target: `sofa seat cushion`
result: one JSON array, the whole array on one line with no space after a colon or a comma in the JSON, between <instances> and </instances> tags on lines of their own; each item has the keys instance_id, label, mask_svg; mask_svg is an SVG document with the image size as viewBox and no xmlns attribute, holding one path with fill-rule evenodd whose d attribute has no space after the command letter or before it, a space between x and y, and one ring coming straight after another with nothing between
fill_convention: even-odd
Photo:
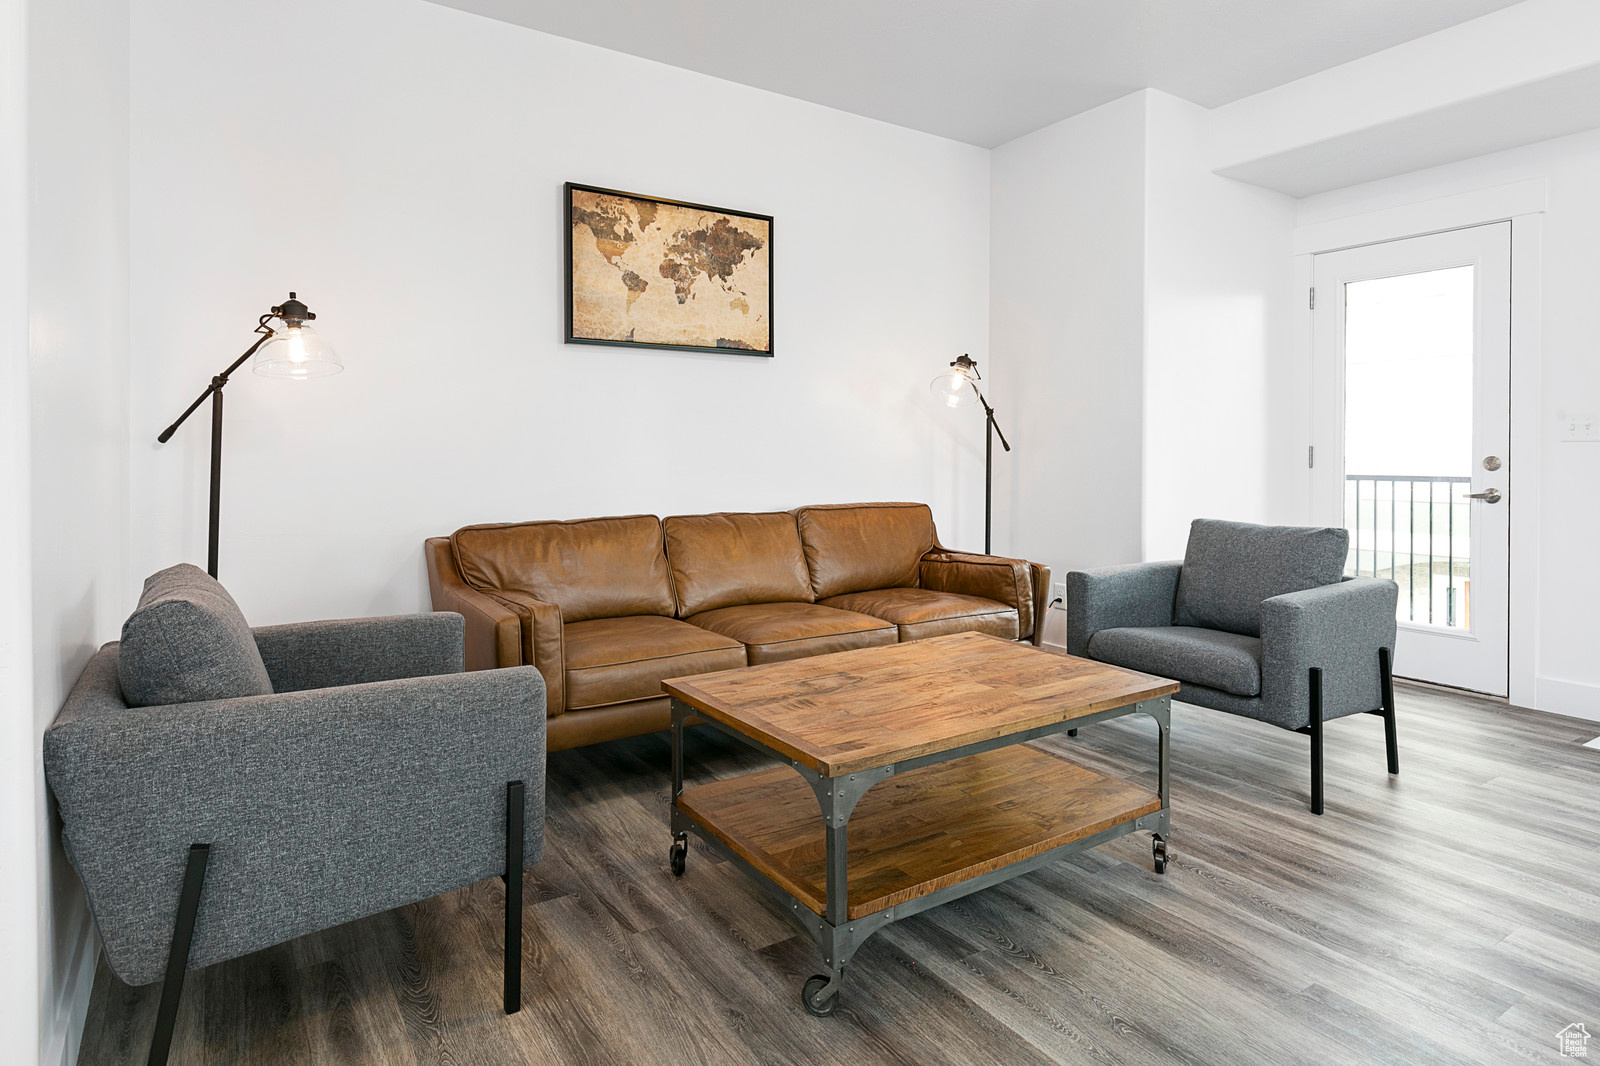
<instances>
[{"instance_id":1,"label":"sofa seat cushion","mask_svg":"<svg viewBox=\"0 0 1600 1066\"><path fill-rule=\"evenodd\" d=\"M129 707L165 705L271 694L274 690L255 639L239 607L222 585L204 571L190 564L178 564L148 577L134 612L123 625L118 653L119 684Z\"/></svg>"},{"instance_id":2,"label":"sofa seat cushion","mask_svg":"<svg viewBox=\"0 0 1600 1066\"><path fill-rule=\"evenodd\" d=\"M1197 519L1192 524L1176 595L1173 621L1178 625L1221 630L1252 636L1260 636L1261 603L1269 598L1341 582L1347 557L1349 536L1345 529L1317 527L1272 526L1228 521Z\"/></svg>"},{"instance_id":3,"label":"sofa seat cushion","mask_svg":"<svg viewBox=\"0 0 1600 1066\"><path fill-rule=\"evenodd\" d=\"M1164 626L1145 628L1118 628L1099 631L1088 641L1087 654L1092 659L1186 683L1205 686L1237 696L1254 697L1261 692L1261 641L1257 638L1222 631L1182 626Z\"/></svg>"},{"instance_id":4,"label":"sofa seat cushion","mask_svg":"<svg viewBox=\"0 0 1600 1066\"><path fill-rule=\"evenodd\" d=\"M1020 626L1018 611L1005 603L981 597L921 588L886 588L831 597L823 605L868 615L893 623L899 628L899 640L905 641L962 632L979 632L1017 640Z\"/></svg>"},{"instance_id":5,"label":"sofa seat cushion","mask_svg":"<svg viewBox=\"0 0 1600 1066\"><path fill-rule=\"evenodd\" d=\"M746 648L750 665L875 646L891 645L898 642L898 627L889 622L863 614L811 603L792 602L733 606L701 613L685 620L709 631L740 641Z\"/></svg>"},{"instance_id":6,"label":"sofa seat cushion","mask_svg":"<svg viewBox=\"0 0 1600 1066\"><path fill-rule=\"evenodd\" d=\"M745 649L740 642L676 619L647 615L568 622L563 628L566 706L569 711L662 697L661 680L746 666Z\"/></svg>"}]
</instances>

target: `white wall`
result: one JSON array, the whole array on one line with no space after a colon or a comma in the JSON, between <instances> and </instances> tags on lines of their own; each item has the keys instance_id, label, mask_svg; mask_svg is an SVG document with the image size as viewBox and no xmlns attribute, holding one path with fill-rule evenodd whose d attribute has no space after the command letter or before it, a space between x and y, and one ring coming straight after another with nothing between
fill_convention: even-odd
<instances>
[{"instance_id":1,"label":"white wall","mask_svg":"<svg viewBox=\"0 0 1600 1066\"><path fill-rule=\"evenodd\" d=\"M1268 404L1270 378L1286 372L1290 350L1290 241L1295 205L1289 197L1212 174L1208 161L1208 110L1168 94L1150 89L1143 94L1146 103L1144 429L1142 518L1144 559L1182 558L1191 520L1201 517L1267 522L1272 516L1272 484L1288 479L1286 451L1272 448L1271 421L1288 419L1288 412Z\"/></svg>"},{"instance_id":2,"label":"white wall","mask_svg":"<svg viewBox=\"0 0 1600 1066\"><path fill-rule=\"evenodd\" d=\"M1594 562L1595 531L1600 525L1600 444L1559 442L1558 419L1566 412L1600 412L1600 320L1595 313L1595 293L1600 291L1600 204L1594 193L1600 185L1600 130L1304 199L1298 220L1303 226L1532 178L1549 181L1549 207L1542 220L1542 297L1537 440L1539 569L1537 575L1513 575L1513 581L1534 580L1539 604L1536 620L1513 619L1513 625L1537 624L1535 705L1543 709L1600 719L1600 662L1594 655L1597 631L1595 604L1600 601L1600 569ZM1527 459L1512 455L1511 461L1528 470ZM1513 488L1507 502L1515 508L1518 501Z\"/></svg>"},{"instance_id":3,"label":"white wall","mask_svg":"<svg viewBox=\"0 0 1600 1066\"><path fill-rule=\"evenodd\" d=\"M40 816L37 805L33 715L28 365L27 326L28 294L27 45L25 0L0 0L0 854L10 858L0 865L0 983L0 1033L8 1050L23 1049L24 1058L39 1045L41 994L39 975L39 891L36 846Z\"/></svg>"},{"instance_id":4,"label":"white wall","mask_svg":"<svg viewBox=\"0 0 1600 1066\"><path fill-rule=\"evenodd\" d=\"M204 556L208 431L203 415L162 448L153 438L249 341L255 317L295 288L347 361L344 374L304 384L238 376L229 387L220 574L254 622L414 610L427 605L421 541L471 522L629 513L789 507L809 502L886 498L930 501L947 543L981 544L981 426L933 406L927 382L963 350L983 359L988 326L988 152L415 0L211 4L188 0L134 0L132 89L134 574ZM775 359L562 345L561 183L569 180L768 213L775 218ZM263 25L296 27L292 47Z\"/></svg>"},{"instance_id":5,"label":"white wall","mask_svg":"<svg viewBox=\"0 0 1600 1066\"><path fill-rule=\"evenodd\" d=\"M991 334L993 398L998 418L1017 449L996 459L996 550L1047 563L1058 571L1139 559L1141 520L1144 215L1144 101L1136 93L1008 143L993 151L991 206Z\"/></svg>"},{"instance_id":6,"label":"white wall","mask_svg":"<svg viewBox=\"0 0 1600 1066\"><path fill-rule=\"evenodd\" d=\"M126 5L88 0L36 0L29 4L29 283L33 670L31 759L37 875L40 1062L72 1062L93 976L95 945L79 882L61 854L57 824L49 815L40 759L40 739L90 655L101 643L116 637L133 595L124 576L128 517L127 407L128 275L128 11Z\"/></svg>"},{"instance_id":7,"label":"white wall","mask_svg":"<svg viewBox=\"0 0 1600 1066\"><path fill-rule=\"evenodd\" d=\"M1217 176L1208 169L1207 110L1157 90L1143 90L993 150L991 332L999 415L1016 430L1018 452L999 461L1006 492L998 549L1046 562L1058 571L1182 555L1193 517L1269 520L1273 480L1287 476L1270 450L1269 383L1288 347L1290 236L1294 215L1290 198Z\"/></svg>"}]
</instances>

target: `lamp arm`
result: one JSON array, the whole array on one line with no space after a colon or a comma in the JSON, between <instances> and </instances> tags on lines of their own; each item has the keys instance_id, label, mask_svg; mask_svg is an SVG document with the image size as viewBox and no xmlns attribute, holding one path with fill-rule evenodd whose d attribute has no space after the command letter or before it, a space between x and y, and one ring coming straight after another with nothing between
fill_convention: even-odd
<instances>
[{"instance_id":1,"label":"lamp arm","mask_svg":"<svg viewBox=\"0 0 1600 1066\"><path fill-rule=\"evenodd\" d=\"M1004 448L1008 452L1012 450L1003 432L995 421L994 410L977 386L973 384L973 389L984 409L989 425L993 428Z\"/></svg>"},{"instance_id":2,"label":"lamp arm","mask_svg":"<svg viewBox=\"0 0 1600 1066\"><path fill-rule=\"evenodd\" d=\"M206 399L227 384L232 373L238 370L276 331L266 323L273 316L269 314L261 316L256 331L263 335L224 370L213 378L211 383L200 395L171 425L158 436L158 443L166 443L175 432Z\"/></svg>"}]
</instances>

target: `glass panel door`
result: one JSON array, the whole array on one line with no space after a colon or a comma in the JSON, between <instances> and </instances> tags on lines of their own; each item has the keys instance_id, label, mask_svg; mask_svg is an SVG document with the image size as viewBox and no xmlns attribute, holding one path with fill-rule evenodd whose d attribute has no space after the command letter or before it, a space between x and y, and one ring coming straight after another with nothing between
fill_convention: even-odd
<instances>
[{"instance_id":1,"label":"glass panel door","mask_svg":"<svg viewBox=\"0 0 1600 1066\"><path fill-rule=\"evenodd\" d=\"M1507 683L1509 479L1510 225L1501 223L1320 254L1314 257L1313 505L1320 521L1350 532L1347 575L1395 581L1399 588L1395 671L1402 676L1503 695Z\"/></svg>"}]
</instances>

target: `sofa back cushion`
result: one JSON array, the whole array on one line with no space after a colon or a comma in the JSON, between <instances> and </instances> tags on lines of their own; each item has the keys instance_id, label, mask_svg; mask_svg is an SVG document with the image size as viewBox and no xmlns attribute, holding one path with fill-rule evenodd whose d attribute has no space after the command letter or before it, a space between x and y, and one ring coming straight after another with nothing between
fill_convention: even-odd
<instances>
[{"instance_id":1,"label":"sofa back cushion","mask_svg":"<svg viewBox=\"0 0 1600 1066\"><path fill-rule=\"evenodd\" d=\"M919 586L919 560L933 548L936 540L931 508L919 503L874 503L802 507L795 511L813 592L817 599L874 589Z\"/></svg>"},{"instance_id":2,"label":"sofa back cushion","mask_svg":"<svg viewBox=\"0 0 1600 1066\"><path fill-rule=\"evenodd\" d=\"M663 523L666 548L680 617L729 606L782 602L812 602L814 598L795 516L786 512L769 513L731 513L668 517Z\"/></svg>"},{"instance_id":3,"label":"sofa back cushion","mask_svg":"<svg viewBox=\"0 0 1600 1066\"><path fill-rule=\"evenodd\" d=\"M125 703L133 707L165 705L271 694L272 684L248 624L234 600L220 584L206 572L190 564L179 564L148 577L135 610L122 627L117 669Z\"/></svg>"},{"instance_id":4,"label":"sofa back cushion","mask_svg":"<svg viewBox=\"0 0 1600 1066\"><path fill-rule=\"evenodd\" d=\"M1348 531L1339 528L1274 526L1201 519L1193 521L1177 589L1174 623L1254 636L1260 636L1261 603L1268 598L1340 582L1348 550Z\"/></svg>"},{"instance_id":5,"label":"sofa back cushion","mask_svg":"<svg viewBox=\"0 0 1600 1066\"><path fill-rule=\"evenodd\" d=\"M451 535L458 569L466 582L481 591L503 590L523 593L560 607L563 622L638 615L674 615L674 605L659 518L648 515L575 520L468 526Z\"/></svg>"}]
</instances>

